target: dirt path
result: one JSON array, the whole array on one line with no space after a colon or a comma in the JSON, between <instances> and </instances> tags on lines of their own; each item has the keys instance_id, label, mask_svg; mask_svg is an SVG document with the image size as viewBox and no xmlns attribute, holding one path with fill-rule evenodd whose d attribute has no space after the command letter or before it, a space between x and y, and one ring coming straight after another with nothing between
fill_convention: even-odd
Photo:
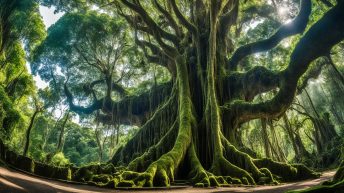
<instances>
[{"instance_id":1,"label":"dirt path","mask_svg":"<svg viewBox=\"0 0 344 193\"><path fill-rule=\"evenodd\" d=\"M104 192L109 193L129 193L134 191L127 190L121 190L123 191L116 190L104 189L85 185L81 185L71 184L39 178L31 176L9 169L0 167L0 193L20 193L24 192L37 193L62 193L66 192L89 193L93 192L96 193ZM245 193L249 192L266 193L282 193L288 190L302 189L319 184L319 183L332 178L335 172L325 172L319 179L312 180L293 183L275 186L267 186L245 187L217 188L202 189L189 187L184 189L166 190L145 190L135 191L137 193L161 193L159 192L175 193L179 192L184 193Z\"/></svg>"}]
</instances>

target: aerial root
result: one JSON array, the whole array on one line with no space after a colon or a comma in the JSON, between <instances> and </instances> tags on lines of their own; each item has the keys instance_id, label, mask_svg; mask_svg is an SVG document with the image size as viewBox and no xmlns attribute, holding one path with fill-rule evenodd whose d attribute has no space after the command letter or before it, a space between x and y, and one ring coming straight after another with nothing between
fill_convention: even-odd
<instances>
[{"instance_id":1,"label":"aerial root","mask_svg":"<svg viewBox=\"0 0 344 193\"><path fill-rule=\"evenodd\" d=\"M172 162L171 164L171 159L168 154L164 154L159 160L152 163L150 165L145 172L139 172L125 171L119 175L118 181L116 187L154 187L152 186L158 187L162 187L162 186L166 187L170 186L171 179L173 182L174 176L173 177L174 170Z\"/></svg>"},{"instance_id":2,"label":"aerial root","mask_svg":"<svg viewBox=\"0 0 344 193\"><path fill-rule=\"evenodd\" d=\"M247 179L250 181L254 180L253 181L259 184L269 184L271 183L276 184L277 182L274 178L270 170L264 167L258 167L255 163L253 158L246 153L242 152L238 150L222 135L221 137L223 146L224 146L224 152L225 158L230 159L230 164L234 166L244 171L241 175L245 175L246 176L242 176L247 178L247 174L250 174L249 175L252 179Z\"/></svg>"},{"instance_id":3,"label":"aerial root","mask_svg":"<svg viewBox=\"0 0 344 193\"><path fill-rule=\"evenodd\" d=\"M212 187L227 186L230 184L254 184L254 180L250 176L250 174L243 170L235 166L228 162L225 158L219 159L216 165L218 167L212 167L211 171L206 171L203 167L198 158L195 151L193 143L192 143L188 151L188 155L190 163L193 167L189 174L189 178L191 183L196 187Z\"/></svg>"}]
</instances>

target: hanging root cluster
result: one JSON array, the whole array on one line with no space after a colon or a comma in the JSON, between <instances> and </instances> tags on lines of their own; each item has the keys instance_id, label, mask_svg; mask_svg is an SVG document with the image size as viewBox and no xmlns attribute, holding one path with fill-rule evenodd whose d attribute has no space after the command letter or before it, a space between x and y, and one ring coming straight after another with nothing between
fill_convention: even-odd
<instances>
[{"instance_id":1,"label":"hanging root cluster","mask_svg":"<svg viewBox=\"0 0 344 193\"><path fill-rule=\"evenodd\" d=\"M227 57L230 53L231 43L228 38L228 31L238 16L239 1L210 1L206 5L201 1L190 1L196 14L191 11L187 13L193 14L191 21L185 18L174 1L170 1L173 12L179 22L175 22L172 15L155 1L156 10L162 13L170 23L172 27L180 23L187 29L185 33L178 27L174 28L176 35L169 34L152 19L145 8L139 1L133 1L121 0L121 6L130 13L135 12L135 17L128 16L123 13L128 22L136 29L142 32L139 28L149 29L148 35L155 39L155 44L148 43L152 54L163 57L168 60L166 64L172 76L173 88L169 99L159 107L136 135L124 147L117 151L111 162L115 165L127 165L124 170L117 172L111 183L115 187L137 187L170 186L177 179L186 180L198 187L219 186L226 186L230 184L275 184L279 182L300 180L319 176L303 165L291 165L266 159L255 159L236 148L235 138L233 134L240 124L253 119L279 117L286 111L293 101L299 80L309 67L311 62L329 52L333 46L343 40L344 22L344 1L340 1L307 31L296 45L292 53L287 68L276 73L263 67L256 67L244 73L237 73L236 69L241 59L260 51L266 51L273 48L285 38L304 31L308 23L308 18L312 9L310 0L301 0L300 15L292 22L301 25L295 28L296 32L290 31L290 24L283 26L271 38L238 48L229 61ZM278 88L278 93L270 100L259 103L252 103L253 98L258 95ZM133 106L132 113L140 117L145 116L149 108L146 103L141 104L139 99ZM129 112L125 110L128 103L117 108L124 111L121 115L126 118ZM222 19L228 12L231 19ZM143 21L137 23L136 17Z\"/></svg>"},{"instance_id":2,"label":"hanging root cluster","mask_svg":"<svg viewBox=\"0 0 344 193\"><path fill-rule=\"evenodd\" d=\"M304 166L300 165L291 165L277 162L267 159L254 159L247 154L240 151L225 138L221 131L218 132L221 149L213 149L213 162L209 166L201 162L204 160L199 154L201 146L194 133L197 128L201 128L202 122L197 123L195 117L191 101L187 93L181 92L180 83L178 79L178 87L172 91L170 98L156 111L152 117L132 139L124 147L117 151L112 160L113 165L127 165L126 169L117 173L111 182L114 187L151 187L168 186L173 185L174 179L182 179L197 187L223 186L227 186L231 184L244 184L248 185L261 184L276 184L283 181L293 181L308 178L314 178L318 176Z\"/></svg>"}]
</instances>

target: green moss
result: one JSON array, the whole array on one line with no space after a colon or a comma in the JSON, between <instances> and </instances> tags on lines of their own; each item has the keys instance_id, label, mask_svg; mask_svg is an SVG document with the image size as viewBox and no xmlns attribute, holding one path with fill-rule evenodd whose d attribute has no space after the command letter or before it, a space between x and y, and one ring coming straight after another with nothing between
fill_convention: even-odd
<instances>
[{"instance_id":1,"label":"green moss","mask_svg":"<svg viewBox=\"0 0 344 193\"><path fill-rule=\"evenodd\" d=\"M4 88L0 84L0 127L4 132L9 137L12 131L12 130L19 121L20 119L20 113L13 107L15 106L10 98L7 94Z\"/></svg>"},{"instance_id":2,"label":"green moss","mask_svg":"<svg viewBox=\"0 0 344 193\"><path fill-rule=\"evenodd\" d=\"M69 180L70 182L71 178L71 171L69 167L57 167L41 163L37 162L35 162L35 166L34 173L40 176L56 179Z\"/></svg>"},{"instance_id":3,"label":"green moss","mask_svg":"<svg viewBox=\"0 0 344 193\"><path fill-rule=\"evenodd\" d=\"M226 181L228 184L232 184L233 182L233 178L229 176L226 176L224 177Z\"/></svg>"},{"instance_id":4,"label":"green moss","mask_svg":"<svg viewBox=\"0 0 344 193\"><path fill-rule=\"evenodd\" d=\"M206 186L202 183L196 183L194 186L194 187L203 188Z\"/></svg>"},{"instance_id":5,"label":"green moss","mask_svg":"<svg viewBox=\"0 0 344 193\"><path fill-rule=\"evenodd\" d=\"M223 176L216 176L215 178L219 184L228 184L224 178Z\"/></svg>"},{"instance_id":6,"label":"green moss","mask_svg":"<svg viewBox=\"0 0 344 193\"><path fill-rule=\"evenodd\" d=\"M111 188L112 189L116 187L118 183L118 180L117 182L114 178L113 180L111 180L102 186L103 187L107 188Z\"/></svg>"},{"instance_id":7,"label":"green moss","mask_svg":"<svg viewBox=\"0 0 344 193\"><path fill-rule=\"evenodd\" d=\"M129 188L130 187L134 187L135 185L133 181L125 180L123 180L119 182L116 187L125 187Z\"/></svg>"},{"instance_id":8,"label":"green moss","mask_svg":"<svg viewBox=\"0 0 344 193\"><path fill-rule=\"evenodd\" d=\"M285 163L276 162L270 159L266 158L262 159L258 159L254 160L254 163L260 168L267 168L271 173L280 177L282 181L288 182L289 181L295 181L298 174L297 169L297 168Z\"/></svg>"},{"instance_id":9,"label":"green moss","mask_svg":"<svg viewBox=\"0 0 344 193\"><path fill-rule=\"evenodd\" d=\"M274 178L271 172L266 168L261 168L260 171L265 174L265 176L260 178L259 179L259 184L265 184L274 183L272 184L278 183Z\"/></svg>"},{"instance_id":10,"label":"green moss","mask_svg":"<svg viewBox=\"0 0 344 193\"><path fill-rule=\"evenodd\" d=\"M113 164L111 163L107 164L100 164L98 173L103 174L109 174L111 175L117 172L117 171Z\"/></svg>"},{"instance_id":11,"label":"green moss","mask_svg":"<svg viewBox=\"0 0 344 193\"><path fill-rule=\"evenodd\" d=\"M121 175L123 179L132 180L138 177L139 175L139 173L130 171L124 171Z\"/></svg>"},{"instance_id":12,"label":"green moss","mask_svg":"<svg viewBox=\"0 0 344 193\"><path fill-rule=\"evenodd\" d=\"M232 184L243 184L242 181L238 178L232 178Z\"/></svg>"},{"instance_id":13,"label":"green moss","mask_svg":"<svg viewBox=\"0 0 344 193\"><path fill-rule=\"evenodd\" d=\"M248 185L250 184L247 178L245 177L244 176L241 180L243 184Z\"/></svg>"},{"instance_id":14,"label":"green moss","mask_svg":"<svg viewBox=\"0 0 344 193\"><path fill-rule=\"evenodd\" d=\"M143 173L139 175L135 180L136 185L139 187L152 187L153 185L153 175L149 173Z\"/></svg>"},{"instance_id":15,"label":"green moss","mask_svg":"<svg viewBox=\"0 0 344 193\"><path fill-rule=\"evenodd\" d=\"M152 162L150 159L149 165L146 170L138 175L134 173L124 172L121 175L122 178L120 184L123 180L123 182L129 181L133 182L136 186L140 187L145 186L169 186L171 181L173 181L176 170L182 161L186 154L191 142L191 128L195 121L193 116L192 107L192 103L190 99L190 91L188 82L188 76L185 61L181 56L177 61L183 62L177 65L177 69L181 74L178 73L178 90L179 98L178 108L179 106L178 115L178 123L179 123L177 135L175 142L171 150L164 152L160 157L160 153L151 149L150 153L154 153L155 156L147 156L149 152L138 158L129 164L129 169L139 170L145 167L147 158L152 158L157 157L156 161Z\"/></svg>"},{"instance_id":16,"label":"green moss","mask_svg":"<svg viewBox=\"0 0 344 193\"><path fill-rule=\"evenodd\" d=\"M208 177L207 177L203 179L200 183L204 184L204 187L210 187L210 181Z\"/></svg>"},{"instance_id":17,"label":"green moss","mask_svg":"<svg viewBox=\"0 0 344 193\"><path fill-rule=\"evenodd\" d=\"M217 160L219 165L218 167L215 166L216 169L212 168L212 171L216 172L213 174L229 174L232 176L240 178L246 177L245 178L248 180L249 184L255 184L255 181L251 175L251 174L246 171L247 170L242 169L231 163L227 160L224 158L220 158Z\"/></svg>"},{"instance_id":18,"label":"green moss","mask_svg":"<svg viewBox=\"0 0 344 193\"><path fill-rule=\"evenodd\" d=\"M314 172L304 165L302 164L293 164L292 166L296 168L297 170L297 174L295 178L295 180L302 180L316 178L320 177L320 174Z\"/></svg>"},{"instance_id":19,"label":"green moss","mask_svg":"<svg viewBox=\"0 0 344 193\"><path fill-rule=\"evenodd\" d=\"M210 186L213 187L219 187L220 185L217 181L215 177L214 176L210 176L209 178Z\"/></svg>"},{"instance_id":20,"label":"green moss","mask_svg":"<svg viewBox=\"0 0 344 193\"><path fill-rule=\"evenodd\" d=\"M170 184L169 176L168 176L166 171L164 169L160 169L156 171L153 181L154 182L154 186L159 187L169 186Z\"/></svg>"},{"instance_id":21,"label":"green moss","mask_svg":"<svg viewBox=\"0 0 344 193\"><path fill-rule=\"evenodd\" d=\"M94 183L99 183L106 184L110 181L112 181L113 177L110 175L106 174L102 174L100 175L93 175L91 179L91 181L96 182Z\"/></svg>"},{"instance_id":22,"label":"green moss","mask_svg":"<svg viewBox=\"0 0 344 193\"><path fill-rule=\"evenodd\" d=\"M112 175L119 171L120 171L121 168L116 168L112 165L114 164L92 164L78 168L74 167L71 168L73 172L73 179L74 181L85 182L90 181L93 175L97 175L104 174Z\"/></svg>"},{"instance_id":23,"label":"green moss","mask_svg":"<svg viewBox=\"0 0 344 193\"><path fill-rule=\"evenodd\" d=\"M230 172L225 173L228 175L230 175L233 177L240 177L238 178L246 177L248 180L250 184L255 184L255 180L257 180L264 175L258 168L251 157L247 154L238 150L235 146L230 143L222 134L221 136L221 140L223 145L225 149L224 153L224 157L231 163L229 164L225 164L231 166L230 168L231 168Z\"/></svg>"}]
</instances>

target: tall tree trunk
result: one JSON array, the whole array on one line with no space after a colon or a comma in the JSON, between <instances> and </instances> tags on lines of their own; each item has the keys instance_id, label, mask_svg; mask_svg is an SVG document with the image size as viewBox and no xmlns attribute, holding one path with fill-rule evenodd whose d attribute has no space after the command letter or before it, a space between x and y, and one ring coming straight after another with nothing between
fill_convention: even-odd
<instances>
[{"instance_id":1,"label":"tall tree trunk","mask_svg":"<svg viewBox=\"0 0 344 193\"><path fill-rule=\"evenodd\" d=\"M310 158L310 154L309 153L306 149L301 139L299 130L298 128L295 132L295 142L297 145L301 155L306 158Z\"/></svg>"},{"instance_id":2,"label":"tall tree trunk","mask_svg":"<svg viewBox=\"0 0 344 193\"><path fill-rule=\"evenodd\" d=\"M169 186L176 176L188 177L193 184L200 184L206 186L217 186L221 183L225 183L220 176L229 176L239 178L247 184L255 184L266 177L270 183L274 181L272 173L287 178L293 179L303 175L296 172L303 172L291 166L266 159L254 159L247 154L240 151L234 146L236 129L243 123L256 119L278 118L286 111L293 101L297 89L298 81L305 73L313 61L328 52L332 47L343 39L344 23L343 2L341 1L310 28L297 44L292 54L287 68L283 71L275 72L263 67L255 67L245 72L240 72L237 68L240 64L241 59L252 54L271 49L279 44L283 38L300 33L306 29L311 9L311 0L301 0L302 4L300 13L293 22L297 27L292 29L288 26L283 26L269 39L243 46L233 53L229 50L233 48L228 32L234 25L239 13L239 0L229 1L213 0L205 2L199 0L187 2L197 9L184 15L174 0L168 2L171 10L164 10L165 6L159 6L162 1L154 1L154 8L170 23L175 33L171 34L154 21L146 7L147 1L138 1L120 0L119 7L123 8L123 15L137 31L154 39L153 44L149 44L151 48L157 48L158 56L162 55L168 60L165 65L172 75L172 88L170 94L161 98L157 105L144 102L148 99L143 96L139 97L128 97L121 101L112 101L107 97L97 101L89 107L81 107L73 104L73 96L65 85L65 91L70 105L76 112L84 112L89 114L97 110L116 115L120 115L118 121L122 117L126 118L134 115L139 118L145 115L152 115L142 126L138 132L125 146L115 153L112 159L113 164L123 163L128 165L128 170L135 172L123 172L120 179L132 182L132 186ZM255 96L278 88L278 92L272 99L258 103L253 102ZM284 168L282 172L274 170L274 166ZM138 43L148 43L141 38L137 38ZM143 32L141 27L150 29ZM140 104L133 107L129 104ZM169 111L175 107L177 111ZM182 26L173 27L178 24Z\"/></svg>"},{"instance_id":3,"label":"tall tree trunk","mask_svg":"<svg viewBox=\"0 0 344 193\"><path fill-rule=\"evenodd\" d=\"M23 156L27 156L28 151L30 143L30 136L32 128L33 128L36 117L40 112L40 109L36 108L36 109L30 120L30 123L26 131L26 136L25 134L26 139L24 147Z\"/></svg>"},{"instance_id":4,"label":"tall tree trunk","mask_svg":"<svg viewBox=\"0 0 344 193\"><path fill-rule=\"evenodd\" d=\"M333 138L338 137L338 135L335 130L333 125L330 123L329 114L327 113L323 113L323 116L320 116L316 109L314 104L309 94L305 88L305 92L311 106L316 116L316 125L317 125L322 139L323 137L323 143L325 144L331 141Z\"/></svg>"},{"instance_id":5,"label":"tall tree trunk","mask_svg":"<svg viewBox=\"0 0 344 193\"><path fill-rule=\"evenodd\" d=\"M270 128L271 132L271 140L272 138L271 142L272 146L271 146L274 150L276 155L277 161L284 162L288 161L287 160L281 148L280 143L277 137L274 125L273 124L273 120L269 120L268 124Z\"/></svg>"},{"instance_id":6,"label":"tall tree trunk","mask_svg":"<svg viewBox=\"0 0 344 193\"><path fill-rule=\"evenodd\" d=\"M56 151L56 153L61 152L62 152L63 148L63 144L65 129L66 124L69 119L70 111L68 110L65 116L65 119L61 126L60 131L60 133L57 146Z\"/></svg>"},{"instance_id":7,"label":"tall tree trunk","mask_svg":"<svg viewBox=\"0 0 344 193\"><path fill-rule=\"evenodd\" d=\"M98 125L97 126L95 130L95 134L96 140L98 147L99 162L101 163L103 159L103 146L102 146L100 133Z\"/></svg>"},{"instance_id":8,"label":"tall tree trunk","mask_svg":"<svg viewBox=\"0 0 344 193\"><path fill-rule=\"evenodd\" d=\"M302 156L300 154L300 152L297 145L295 141L295 137L288 118L286 114L284 114L282 118L283 118L283 121L285 126L286 132L288 135L292 144L295 154L295 158L296 157Z\"/></svg>"},{"instance_id":9,"label":"tall tree trunk","mask_svg":"<svg viewBox=\"0 0 344 193\"><path fill-rule=\"evenodd\" d=\"M265 119L261 119L262 132L262 136L264 147L265 156L268 158L269 158L273 157L271 155L270 145L268 133L267 128L267 120Z\"/></svg>"}]
</instances>

